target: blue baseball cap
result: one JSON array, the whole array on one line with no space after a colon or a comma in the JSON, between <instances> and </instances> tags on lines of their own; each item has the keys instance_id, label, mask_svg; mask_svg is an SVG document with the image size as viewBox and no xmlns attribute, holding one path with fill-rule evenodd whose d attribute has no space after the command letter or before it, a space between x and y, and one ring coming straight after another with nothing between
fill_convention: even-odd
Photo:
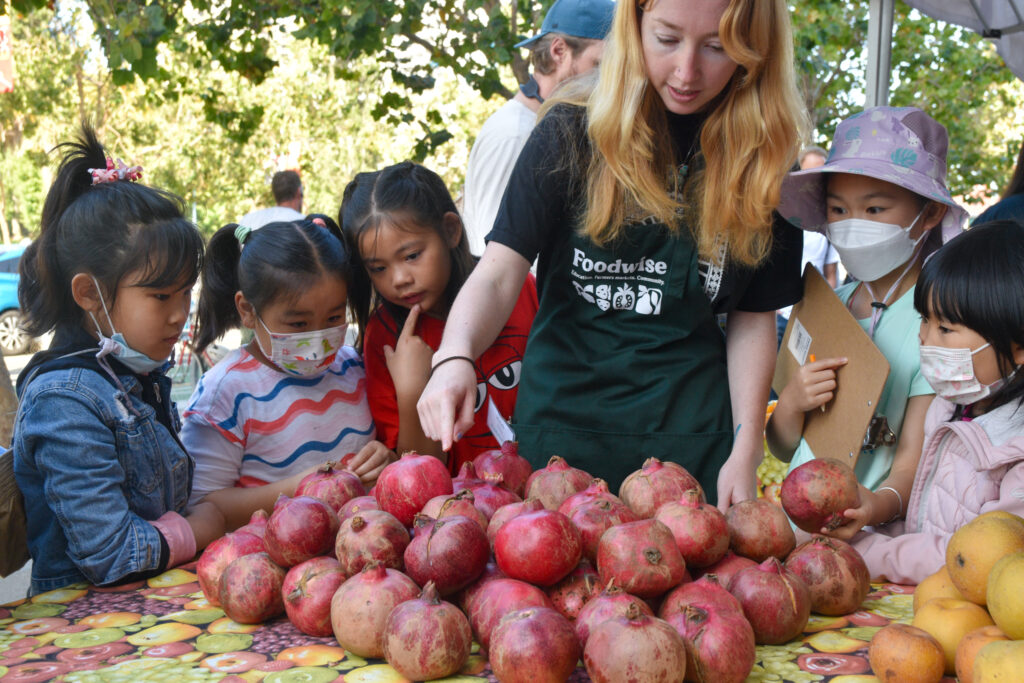
<instances>
[{"instance_id":1,"label":"blue baseball cap","mask_svg":"<svg viewBox=\"0 0 1024 683\"><path fill-rule=\"evenodd\" d=\"M600 40L604 39L610 27L615 9L615 2L611 0L556 0L547 13L543 21L540 32L532 37L518 43L513 47L522 48L532 44L548 33L559 33L579 38Z\"/></svg>"}]
</instances>

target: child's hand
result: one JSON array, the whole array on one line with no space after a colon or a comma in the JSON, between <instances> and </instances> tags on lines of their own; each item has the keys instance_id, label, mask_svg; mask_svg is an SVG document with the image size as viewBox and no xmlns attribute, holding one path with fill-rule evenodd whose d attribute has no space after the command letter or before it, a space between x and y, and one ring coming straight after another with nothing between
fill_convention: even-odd
<instances>
[{"instance_id":1,"label":"child's hand","mask_svg":"<svg viewBox=\"0 0 1024 683\"><path fill-rule=\"evenodd\" d=\"M345 466L348 470L357 475L366 487L372 486L385 466L397 460L397 455L376 439L366 444Z\"/></svg>"},{"instance_id":2,"label":"child's hand","mask_svg":"<svg viewBox=\"0 0 1024 683\"><path fill-rule=\"evenodd\" d=\"M417 303L411 309L394 348L385 344L384 349L386 363L398 394L419 397L429 378L433 351L414 331L421 309Z\"/></svg>"},{"instance_id":3,"label":"child's hand","mask_svg":"<svg viewBox=\"0 0 1024 683\"><path fill-rule=\"evenodd\" d=\"M846 357L816 360L808 362L798 368L792 379L787 383L780 396L779 403L785 402L793 410L800 412L807 412L823 406L833 398L836 387L836 369L844 365L849 361Z\"/></svg>"},{"instance_id":4,"label":"child's hand","mask_svg":"<svg viewBox=\"0 0 1024 683\"><path fill-rule=\"evenodd\" d=\"M226 524L224 516L218 507L212 502L204 501L194 505L185 517L192 530L195 539L197 552L226 533Z\"/></svg>"},{"instance_id":5,"label":"child's hand","mask_svg":"<svg viewBox=\"0 0 1024 683\"><path fill-rule=\"evenodd\" d=\"M860 531L863 527L871 524L875 511L877 499L877 495L862 485L858 485L859 493L858 507L846 509L842 514L847 521L841 526L833 530L822 528L821 533L841 540L848 541Z\"/></svg>"}]
</instances>

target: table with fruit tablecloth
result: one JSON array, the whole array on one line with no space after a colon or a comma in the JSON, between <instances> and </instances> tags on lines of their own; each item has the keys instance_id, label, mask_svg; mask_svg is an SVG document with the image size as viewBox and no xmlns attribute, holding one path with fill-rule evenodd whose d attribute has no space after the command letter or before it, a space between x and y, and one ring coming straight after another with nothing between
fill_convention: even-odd
<instances>
[{"instance_id":1,"label":"table with fruit tablecloth","mask_svg":"<svg viewBox=\"0 0 1024 683\"><path fill-rule=\"evenodd\" d=\"M207 603L199 588L193 564L168 571L148 581L112 588L73 586L0 607L0 683L34 683L51 680L85 683L97 682L204 681L285 683L295 681L309 682L382 683L405 681L387 663L350 656L332 639L304 636L283 617L259 626L236 624ZM876 583L859 611L844 617L812 617L803 636L784 646L758 646L757 660L748 681L826 681L848 683L874 681L867 658L867 645L875 631L891 621L911 621L913 588ZM477 647L460 674L442 680L465 682L495 681ZM585 670L580 666L571 681L588 681Z\"/></svg>"}]
</instances>

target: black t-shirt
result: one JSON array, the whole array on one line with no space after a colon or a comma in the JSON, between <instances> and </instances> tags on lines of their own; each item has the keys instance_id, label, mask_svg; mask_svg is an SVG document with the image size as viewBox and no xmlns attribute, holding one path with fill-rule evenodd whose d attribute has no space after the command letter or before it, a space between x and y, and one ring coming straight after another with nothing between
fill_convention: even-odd
<instances>
[{"instance_id":1,"label":"black t-shirt","mask_svg":"<svg viewBox=\"0 0 1024 683\"><path fill-rule=\"evenodd\" d=\"M519 156L504 195L492 230L487 238L513 249L531 262L538 257L538 290L542 293L551 265L549 255L568 240L570 231L576 230L585 200L584 173L589 162L590 144L586 132L586 110L580 106L557 105L538 123ZM737 310L755 312L770 311L793 304L802 297L802 232L775 214L771 250L766 260L754 269L730 262L715 264L705 260L699 262L700 280L716 314ZM676 158L692 167L700 163L699 132L704 115L677 115L669 113L669 131ZM628 229L651 229L649 220Z\"/></svg>"}]
</instances>

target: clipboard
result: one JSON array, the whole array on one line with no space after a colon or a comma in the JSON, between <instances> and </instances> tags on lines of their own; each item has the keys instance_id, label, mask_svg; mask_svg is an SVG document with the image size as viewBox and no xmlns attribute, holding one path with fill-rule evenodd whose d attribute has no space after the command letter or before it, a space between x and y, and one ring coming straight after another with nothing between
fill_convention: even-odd
<instances>
[{"instance_id":1,"label":"clipboard","mask_svg":"<svg viewBox=\"0 0 1024 683\"><path fill-rule=\"evenodd\" d=\"M849 362L837 370L837 388L833 399L825 405L825 412L816 409L806 413L803 436L817 458L830 458L846 462L851 468L855 466L870 422L875 413L882 390L889 373L888 361L844 304L813 265L807 264L804 271L804 295L801 301L794 305L781 343L772 383L773 388L778 395L800 365L804 364L812 353L819 359L845 356Z\"/></svg>"}]
</instances>

